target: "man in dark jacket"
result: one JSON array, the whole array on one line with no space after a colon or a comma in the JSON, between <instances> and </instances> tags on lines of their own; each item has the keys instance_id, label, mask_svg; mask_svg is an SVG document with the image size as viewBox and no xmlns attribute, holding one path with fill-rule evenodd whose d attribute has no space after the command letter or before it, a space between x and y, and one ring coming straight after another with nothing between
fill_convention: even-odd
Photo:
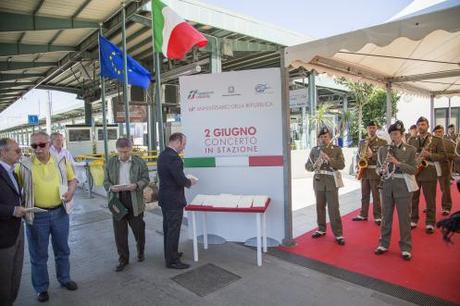
<instances>
[{"instance_id":1,"label":"man in dark jacket","mask_svg":"<svg viewBox=\"0 0 460 306\"><path fill-rule=\"evenodd\" d=\"M184 149L186 145L186 138L184 134L180 133L174 133L169 138L168 146L160 155L157 162L157 168L160 182L159 191L159 205L162 209L163 219L164 245L164 254L167 268L184 269L189 268L189 265L181 262L180 257L182 254L178 252L178 248L180 231L183 215L183 208L187 205L185 197L184 187L189 188L196 183L196 179L186 177L183 171L183 162L179 155Z\"/></svg>"},{"instance_id":2,"label":"man in dark jacket","mask_svg":"<svg viewBox=\"0 0 460 306\"><path fill-rule=\"evenodd\" d=\"M12 305L17 296L20 284L23 264L24 244L24 239L23 228L21 219L25 214L25 208L21 206L21 192L18 180L13 171L14 164L18 162L21 155L21 151L17 143L11 139L4 138L0 140L0 305Z\"/></svg>"}]
</instances>

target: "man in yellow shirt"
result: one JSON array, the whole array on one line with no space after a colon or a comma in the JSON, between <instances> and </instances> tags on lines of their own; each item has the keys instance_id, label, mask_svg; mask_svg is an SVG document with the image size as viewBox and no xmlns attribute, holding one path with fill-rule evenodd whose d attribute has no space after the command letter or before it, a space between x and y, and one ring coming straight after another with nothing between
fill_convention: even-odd
<instances>
[{"instance_id":1,"label":"man in yellow shirt","mask_svg":"<svg viewBox=\"0 0 460 306\"><path fill-rule=\"evenodd\" d=\"M34 152L33 156L22 160L17 170L18 175L23 187L24 199L26 208L39 207L45 212L33 213L27 213L26 218L27 223L26 228L31 264L32 284L38 295L37 300L43 303L49 299L48 291L49 281L47 265L49 239L51 235L56 267L56 275L60 284L68 290L75 290L79 287L70 277L70 265L69 261L70 249L68 244L69 230L69 217L71 201L76 188L76 179L70 161L63 158L52 157L49 150L50 142L49 136L42 131L31 135L31 146Z\"/></svg>"}]
</instances>

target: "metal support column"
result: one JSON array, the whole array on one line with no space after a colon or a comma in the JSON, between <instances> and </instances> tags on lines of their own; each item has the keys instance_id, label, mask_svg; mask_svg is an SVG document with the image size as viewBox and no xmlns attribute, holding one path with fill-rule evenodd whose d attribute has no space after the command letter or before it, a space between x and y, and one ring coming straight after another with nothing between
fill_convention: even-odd
<instances>
[{"instance_id":1,"label":"metal support column","mask_svg":"<svg viewBox=\"0 0 460 306\"><path fill-rule=\"evenodd\" d=\"M158 123L159 140L158 140L160 151L163 151L165 148L164 124L162 111L161 86L161 70L160 53L159 55L160 50L157 50L155 46L155 25L154 18L152 15L152 40L153 56L153 60L155 67L155 96L156 116ZM153 6L155 2L151 1L152 7L152 13L154 9Z\"/></svg>"},{"instance_id":2,"label":"metal support column","mask_svg":"<svg viewBox=\"0 0 460 306\"><path fill-rule=\"evenodd\" d=\"M126 41L127 37L126 30L126 16L125 3L123 0L122 9L122 37L123 59L123 72L124 76L123 89L123 96L125 112L126 137L130 140L130 133L129 112L129 97L130 93L128 89L128 80L127 57L127 46Z\"/></svg>"},{"instance_id":3,"label":"metal support column","mask_svg":"<svg viewBox=\"0 0 460 306\"><path fill-rule=\"evenodd\" d=\"M92 105L90 102L85 100L84 103L84 108L85 114L84 112L85 120L85 125L90 126L92 125Z\"/></svg>"},{"instance_id":4,"label":"metal support column","mask_svg":"<svg viewBox=\"0 0 460 306\"><path fill-rule=\"evenodd\" d=\"M220 44L218 38L213 36L207 35L207 37L213 38L211 41L211 73L218 73L222 72L222 61Z\"/></svg>"},{"instance_id":5,"label":"metal support column","mask_svg":"<svg viewBox=\"0 0 460 306\"><path fill-rule=\"evenodd\" d=\"M150 85L149 89L151 93L151 101L149 101L148 110L148 140L149 150L156 150L158 149L157 144L157 122L155 114L156 114L155 109L156 104L155 103L155 90L154 83Z\"/></svg>"},{"instance_id":6,"label":"metal support column","mask_svg":"<svg viewBox=\"0 0 460 306\"><path fill-rule=\"evenodd\" d=\"M431 95L430 98L430 124L433 126L435 126L435 122L434 107L434 100L435 96L433 95Z\"/></svg>"},{"instance_id":7,"label":"metal support column","mask_svg":"<svg viewBox=\"0 0 460 306\"><path fill-rule=\"evenodd\" d=\"M344 132L342 142L343 140L343 147L347 147L348 143L349 131L349 127L348 116L346 119L347 121L345 126L344 127ZM347 116L348 108L348 99L347 95L344 95L343 100L343 113L346 117Z\"/></svg>"},{"instance_id":8,"label":"metal support column","mask_svg":"<svg viewBox=\"0 0 460 306\"><path fill-rule=\"evenodd\" d=\"M392 100L391 83L387 83L386 86L386 129L388 129L391 124L392 118L393 117L392 110Z\"/></svg>"},{"instance_id":9,"label":"metal support column","mask_svg":"<svg viewBox=\"0 0 460 306\"><path fill-rule=\"evenodd\" d=\"M106 102L105 91L106 93L105 82L104 77L100 76L101 88L101 94L102 112L103 130L104 150L105 158L105 163L107 166L109 157L108 152L108 144L107 123L107 111ZM99 33L102 37L103 34L102 29L102 24L101 23L99 29ZM99 55L99 61L100 59L100 53Z\"/></svg>"},{"instance_id":10,"label":"metal support column","mask_svg":"<svg viewBox=\"0 0 460 306\"><path fill-rule=\"evenodd\" d=\"M448 114L447 121L445 129L446 132L447 130L447 128L450 124L452 115L451 102L451 97L448 97ZM433 127L435 126L434 122L432 123Z\"/></svg>"},{"instance_id":11,"label":"metal support column","mask_svg":"<svg viewBox=\"0 0 460 306\"><path fill-rule=\"evenodd\" d=\"M293 246L295 243L293 239L292 209L291 177L291 154L290 131L290 117L289 94L289 70L285 66L284 49L281 52L281 78L282 100L282 130L283 152L283 170L284 192L284 237L282 244L286 246Z\"/></svg>"},{"instance_id":12,"label":"metal support column","mask_svg":"<svg viewBox=\"0 0 460 306\"><path fill-rule=\"evenodd\" d=\"M313 69L309 74L308 79L308 99L310 106L310 116L314 116L316 112L317 104L317 98L316 79L315 77L316 73ZM313 148L316 144L316 137L317 131L315 126L311 126L310 121L309 123L309 129L310 133L309 138L309 149Z\"/></svg>"},{"instance_id":13,"label":"metal support column","mask_svg":"<svg viewBox=\"0 0 460 306\"><path fill-rule=\"evenodd\" d=\"M51 129L52 121L52 95L50 91L48 89L47 94L48 100L46 104L46 118L45 116L46 124L46 131L49 136L52 132L52 127Z\"/></svg>"}]
</instances>

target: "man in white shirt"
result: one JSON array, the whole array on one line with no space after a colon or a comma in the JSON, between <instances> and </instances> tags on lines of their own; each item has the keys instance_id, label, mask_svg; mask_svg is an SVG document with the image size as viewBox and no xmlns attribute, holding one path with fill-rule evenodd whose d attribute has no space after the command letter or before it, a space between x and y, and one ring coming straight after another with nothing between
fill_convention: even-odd
<instances>
[{"instance_id":1,"label":"man in white shirt","mask_svg":"<svg viewBox=\"0 0 460 306\"><path fill-rule=\"evenodd\" d=\"M75 161L71 153L63 147L64 143L64 138L62 134L58 132L55 132L50 135L52 144L50 147L50 153L56 156L59 161L63 156L67 160L71 162L72 167L75 173Z\"/></svg>"}]
</instances>

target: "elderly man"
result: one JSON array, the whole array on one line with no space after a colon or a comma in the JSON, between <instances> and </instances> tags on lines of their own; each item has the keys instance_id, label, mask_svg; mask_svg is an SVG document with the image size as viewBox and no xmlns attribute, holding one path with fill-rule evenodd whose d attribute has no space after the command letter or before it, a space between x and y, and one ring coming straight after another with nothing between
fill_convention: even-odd
<instances>
[{"instance_id":1,"label":"elderly man","mask_svg":"<svg viewBox=\"0 0 460 306\"><path fill-rule=\"evenodd\" d=\"M38 294L37 301L44 302L49 299L48 291L49 279L47 266L48 256L48 248L50 235L53 248L56 268L56 276L59 283L68 290L76 290L79 286L70 278L70 264L69 260L70 250L68 242L69 234L69 214L71 210L70 204L76 188L76 179L70 162L65 157L60 159L50 154L50 139L47 133L38 132L31 135L31 146L34 153L31 158L23 158L16 172L23 187L23 196L26 208L39 207L41 211L36 213L28 212L26 216L26 232L30 255L32 283L35 290Z\"/></svg>"},{"instance_id":2,"label":"elderly man","mask_svg":"<svg viewBox=\"0 0 460 306\"><path fill-rule=\"evenodd\" d=\"M144 160L139 157L132 155L132 145L130 140L126 138L119 138L116 143L116 148L118 152L118 156L113 156L108 162L105 173L104 187L107 191L109 195L109 204L118 201L126 208L127 214L120 219L114 215L113 224L116 245L119 258L119 263L114 270L117 272L123 271L129 262L128 231L128 223L136 239L137 249L137 258L139 262L144 261L145 231L145 223L143 219L143 214L145 207L143 194L143 190L149 182L149 177L148 168Z\"/></svg>"},{"instance_id":3,"label":"elderly man","mask_svg":"<svg viewBox=\"0 0 460 306\"><path fill-rule=\"evenodd\" d=\"M20 283L23 264L24 244L24 237L21 219L25 214L25 209L21 205L21 189L14 171L14 165L18 162L21 155L21 150L15 140L4 138L0 140L0 306L13 305L18 293Z\"/></svg>"},{"instance_id":4,"label":"elderly man","mask_svg":"<svg viewBox=\"0 0 460 306\"><path fill-rule=\"evenodd\" d=\"M55 132L50 135L51 139L51 143L50 150L51 154L55 155L60 159L64 157L69 161L71 162L72 166L76 163L72 155L67 149L63 148L64 144L64 138L62 134L58 132Z\"/></svg>"},{"instance_id":5,"label":"elderly man","mask_svg":"<svg viewBox=\"0 0 460 306\"><path fill-rule=\"evenodd\" d=\"M189 268L189 265L182 262L180 258L182 254L178 251L178 247L183 214L183 208L187 205L184 190L185 187L189 188L197 182L195 178L188 178L184 175L182 158L178 155L182 153L186 145L186 136L181 133L173 133L169 138L168 146L159 156L157 164L159 178L160 182L159 191L159 206L161 207L163 216L164 248L164 255L167 268L176 269L184 269Z\"/></svg>"}]
</instances>

